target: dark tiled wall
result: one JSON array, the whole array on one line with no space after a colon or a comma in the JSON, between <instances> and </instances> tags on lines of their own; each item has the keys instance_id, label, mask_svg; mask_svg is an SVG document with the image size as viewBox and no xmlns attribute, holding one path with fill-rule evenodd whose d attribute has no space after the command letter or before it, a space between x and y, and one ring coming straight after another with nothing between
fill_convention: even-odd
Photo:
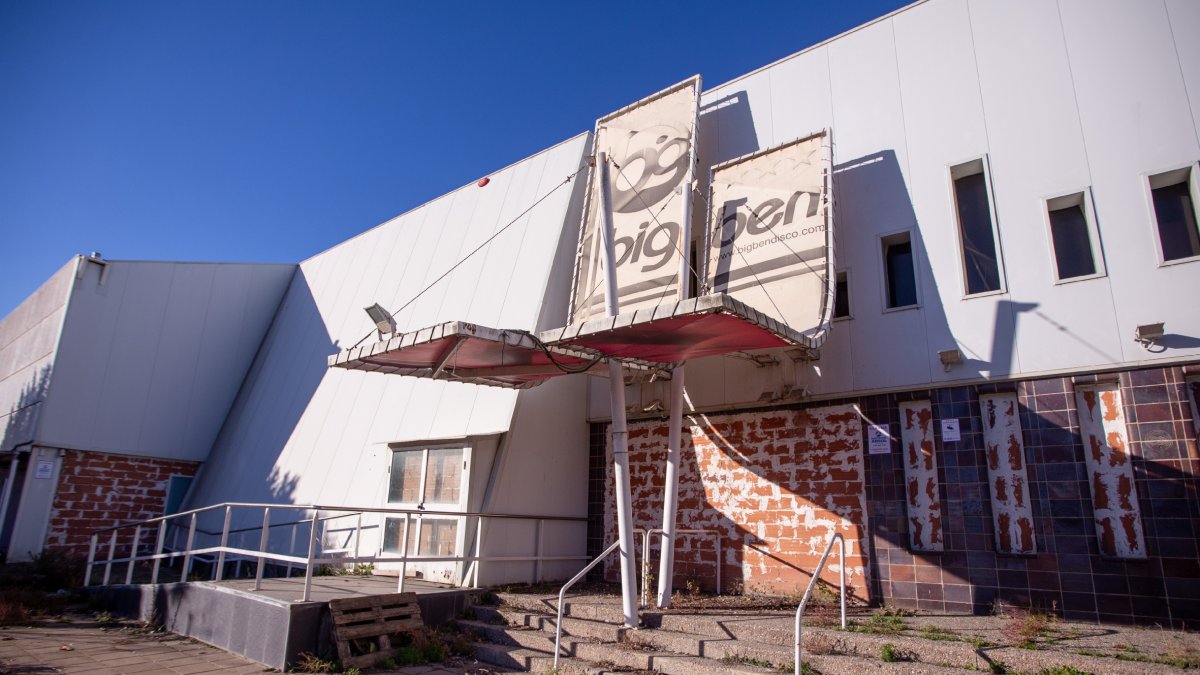
<instances>
[{"instance_id":1,"label":"dark tiled wall","mask_svg":"<svg viewBox=\"0 0 1200 675\"><path fill-rule=\"evenodd\" d=\"M605 532L606 464L606 439L608 431L608 425L604 423L594 423L590 425L589 438L588 526L587 533L587 554L591 560L598 556L604 549L606 544L604 540ZM589 574L588 579L594 581L603 580L603 566L598 566Z\"/></svg>"},{"instance_id":2,"label":"dark tiled wall","mask_svg":"<svg viewBox=\"0 0 1200 675\"><path fill-rule=\"evenodd\" d=\"M1071 619L1125 621L1194 627L1200 624L1200 497L1198 493L1200 462L1182 370L1176 367L1130 371L1119 375L1129 426L1129 446L1146 537L1147 561L1121 561L1100 556L1070 378L1054 378L999 385L960 387L863 398L859 402L865 416L899 429L897 402L928 397L933 403L935 420L958 417L963 434L959 442L944 442L935 423L946 542L944 554L920 554L909 551L901 461L896 445L890 455L868 455L867 492L873 551L871 562L874 595L884 603L936 612L988 613L1009 605L1057 611ZM1039 554L1029 556L999 555L995 552L978 395L1004 389L1018 393Z\"/></svg>"}]
</instances>

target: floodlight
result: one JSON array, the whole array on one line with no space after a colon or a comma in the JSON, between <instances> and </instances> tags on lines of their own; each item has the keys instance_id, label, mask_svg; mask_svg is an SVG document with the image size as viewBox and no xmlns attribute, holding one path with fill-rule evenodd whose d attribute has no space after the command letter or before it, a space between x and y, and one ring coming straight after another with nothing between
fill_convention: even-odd
<instances>
[{"instance_id":1,"label":"floodlight","mask_svg":"<svg viewBox=\"0 0 1200 675\"><path fill-rule=\"evenodd\" d=\"M938 351L938 355L945 371L949 371L954 366L964 363L963 355L959 349L951 349L949 350Z\"/></svg>"},{"instance_id":2,"label":"floodlight","mask_svg":"<svg viewBox=\"0 0 1200 675\"><path fill-rule=\"evenodd\" d=\"M1144 347L1148 347L1154 345L1157 340L1161 339L1164 335L1164 328L1165 322L1154 323L1138 325L1135 330L1135 341L1139 342Z\"/></svg>"},{"instance_id":3,"label":"floodlight","mask_svg":"<svg viewBox=\"0 0 1200 675\"><path fill-rule=\"evenodd\" d=\"M397 327L394 319L390 313L377 303L363 309L375 324L377 329L381 335L395 333Z\"/></svg>"}]
</instances>

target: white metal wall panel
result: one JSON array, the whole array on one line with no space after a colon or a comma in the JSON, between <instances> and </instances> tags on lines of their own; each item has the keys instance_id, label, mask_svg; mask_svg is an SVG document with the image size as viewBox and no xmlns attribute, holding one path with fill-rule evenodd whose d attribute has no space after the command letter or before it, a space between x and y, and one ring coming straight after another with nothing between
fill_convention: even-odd
<instances>
[{"instance_id":1,"label":"white metal wall panel","mask_svg":"<svg viewBox=\"0 0 1200 675\"><path fill-rule=\"evenodd\" d=\"M778 143L803 136L821 129L832 129L833 117L827 47L819 47L798 58L790 59L746 79L769 78L772 131L771 141ZM832 138L836 149L838 138L835 131Z\"/></svg>"},{"instance_id":2,"label":"white metal wall panel","mask_svg":"<svg viewBox=\"0 0 1200 675\"><path fill-rule=\"evenodd\" d=\"M991 295L966 298L959 230L949 167L985 155L990 151L978 84L968 4L943 0L922 4L893 17L908 162L908 187L930 273L920 278L928 347L919 354L928 364L933 382L1011 374L1019 369L1012 352L1012 320L1007 295ZM950 371L942 369L937 351L960 348L970 361ZM1003 232L1008 225L1002 217L994 224Z\"/></svg>"},{"instance_id":3,"label":"white metal wall panel","mask_svg":"<svg viewBox=\"0 0 1200 675\"><path fill-rule=\"evenodd\" d=\"M61 268L15 309L0 321L0 435L0 453L32 440L53 365L60 331L74 277L77 261L73 259Z\"/></svg>"},{"instance_id":4,"label":"white metal wall panel","mask_svg":"<svg viewBox=\"0 0 1200 675\"><path fill-rule=\"evenodd\" d=\"M1195 163L1200 157L1195 124L1181 71L1180 55L1175 43L1189 38L1173 31L1162 3L1133 3L1110 0L1064 0L1060 4L1065 38L1094 183L1099 227L1106 249L1123 360L1137 361L1156 357L1131 340L1137 325L1167 320L1167 332L1188 337L1200 334L1200 303L1180 304L1178 296L1163 289L1196 288L1200 266L1197 262L1158 266L1157 234L1147 183L1140 176ZM1197 348L1185 345L1166 349L1158 357L1175 357Z\"/></svg>"},{"instance_id":5,"label":"white metal wall panel","mask_svg":"<svg viewBox=\"0 0 1200 675\"><path fill-rule=\"evenodd\" d=\"M1001 237L1007 263L1010 308L1014 317L1017 357L1023 370L1035 372L1120 361L1109 279L1104 277L1055 285L1055 263L1043 199L1087 190L1092 183L1060 20L1057 4L1037 2L995 4L980 2L970 5L979 71L979 85L986 105L995 193L1001 220Z\"/></svg>"},{"instance_id":6,"label":"white metal wall panel","mask_svg":"<svg viewBox=\"0 0 1200 675\"><path fill-rule=\"evenodd\" d=\"M1191 38L1194 33L1194 27L1200 25L1200 4L1190 0L1166 0L1165 4L1172 27L1171 37L1177 54L1188 97L1195 130L1200 136L1200 104L1195 100L1200 93L1200 42Z\"/></svg>"},{"instance_id":7,"label":"white metal wall panel","mask_svg":"<svg viewBox=\"0 0 1200 675\"><path fill-rule=\"evenodd\" d=\"M205 459L295 269L294 265L256 265L109 261L106 268L87 262L73 291L39 441L49 446L198 461Z\"/></svg>"},{"instance_id":8,"label":"white metal wall panel","mask_svg":"<svg viewBox=\"0 0 1200 675\"><path fill-rule=\"evenodd\" d=\"M582 135L495 174L485 188L470 184L303 262L257 362L253 379L236 404L191 503L202 504L233 500L378 503L388 443L434 440L507 432L518 392L412 378L327 369L324 356L356 342L374 327L361 308L376 303L394 311L435 280L461 258L559 184L581 164L588 135ZM563 250L569 258L574 247L560 248L560 236L574 240L579 214L571 186L564 186L396 317L399 330L413 330L450 318L505 328L535 329L548 287L551 270Z\"/></svg>"},{"instance_id":9,"label":"white metal wall panel","mask_svg":"<svg viewBox=\"0 0 1200 675\"><path fill-rule=\"evenodd\" d=\"M919 289L929 276L928 263L909 200L908 149L905 137L905 122L908 112L903 109L898 76L893 28L890 20L871 25L839 39L829 45L836 164L843 167L836 184L835 209L841 221L836 226L847 234L842 250L849 266L854 267L857 306L854 329L856 334L896 336L888 341L872 340L870 346L855 353L852 389L869 389L901 382L927 382L932 378L927 358L929 348L922 310L883 311L885 287L879 236L906 229L914 230L912 243ZM930 300L922 288L922 305L927 308ZM845 165L858 163L858 168L848 169Z\"/></svg>"}]
</instances>

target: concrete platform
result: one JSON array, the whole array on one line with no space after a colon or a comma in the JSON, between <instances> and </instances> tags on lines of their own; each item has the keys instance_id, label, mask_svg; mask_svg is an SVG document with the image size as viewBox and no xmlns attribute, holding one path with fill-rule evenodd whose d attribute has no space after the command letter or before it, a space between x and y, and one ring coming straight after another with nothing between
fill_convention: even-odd
<instances>
[{"instance_id":1,"label":"concrete platform","mask_svg":"<svg viewBox=\"0 0 1200 675\"><path fill-rule=\"evenodd\" d=\"M303 653L335 654L328 601L337 598L397 593L397 578L381 576L332 576L314 578L309 602L302 601L304 578L265 579L261 590L253 591L254 580L174 583L153 585L117 585L90 587L90 592L118 615L154 623L169 631L196 639L283 671ZM481 591L446 586L426 581L407 579L404 591L417 593L425 624L435 626L455 618L476 602Z\"/></svg>"}]
</instances>

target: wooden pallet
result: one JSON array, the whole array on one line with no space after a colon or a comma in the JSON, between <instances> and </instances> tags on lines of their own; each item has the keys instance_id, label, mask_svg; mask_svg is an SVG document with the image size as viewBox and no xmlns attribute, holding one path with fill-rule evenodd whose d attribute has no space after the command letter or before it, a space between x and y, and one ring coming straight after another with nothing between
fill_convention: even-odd
<instances>
[{"instance_id":1,"label":"wooden pallet","mask_svg":"<svg viewBox=\"0 0 1200 675\"><path fill-rule=\"evenodd\" d=\"M396 655L409 640L400 637L424 626L415 593L398 593L330 600L329 604L333 620L338 654L343 667L372 667L382 660Z\"/></svg>"}]
</instances>

